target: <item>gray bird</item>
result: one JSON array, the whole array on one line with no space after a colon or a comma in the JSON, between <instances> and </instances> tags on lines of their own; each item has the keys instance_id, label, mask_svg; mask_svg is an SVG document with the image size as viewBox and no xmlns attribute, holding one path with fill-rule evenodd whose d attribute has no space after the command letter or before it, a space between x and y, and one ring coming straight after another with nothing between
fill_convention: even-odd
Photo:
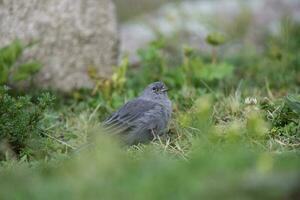
<instances>
[{"instance_id":1,"label":"gray bird","mask_svg":"<svg viewBox=\"0 0 300 200\"><path fill-rule=\"evenodd\" d=\"M117 111L111 115L108 119L105 120L103 124L106 130L111 133L119 134L126 144L131 145L148 142L152 140L156 137L166 133L169 120L170 120L172 110L172 106L167 94L168 89L163 82L154 82L147 86L140 96L128 102L124 105Z\"/></svg>"}]
</instances>

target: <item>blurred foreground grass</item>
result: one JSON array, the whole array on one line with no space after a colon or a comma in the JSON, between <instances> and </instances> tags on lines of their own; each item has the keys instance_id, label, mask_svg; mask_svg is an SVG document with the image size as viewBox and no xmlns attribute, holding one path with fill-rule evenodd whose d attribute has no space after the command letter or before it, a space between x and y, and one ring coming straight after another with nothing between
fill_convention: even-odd
<instances>
[{"instance_id":1,"label":"blurred foreground grass","mask_svg":"<svg viewBox=\"0 0 300 200\"><path fill-rule=\"evenodd\" d=\"M249 147L247 143L241 142L237 144L219 144L208 141L204 138L194 141L187 160L173 158L172 154L165 150L163 146L153 144L140 150L134 149L127 151L119 147L115 142L101 136L96 146L92 149L87 150L79 155L73 155L71 159L60 161L35 164L31 167L21 161L6 163L6 169L1 171L1 199L8 199L197 199L201 198L210 199L295 199L299 193L299 170L300 164L298 155L290 153L275 154L266 152L259 148L255 150Z\"/></svg>"},{"instance_id":2,"label":"blurred foreground grass","mask_svg":"<svg viewBox=\"0 0 300 200\"><path fill-rule=\"evenodd\" d=\"M111 78L105 79L97 76L96 69L89 67L88 74L95 83L94 90L78 90L67 96L51 91L52 95L40 95L46 91L33 90L28 92L27 97L22 97L24 92L5 88L0 90L0 136L1 140L0 199L202 199L299 199L300 181L300 98L299 94L300 60L299 24L291 23L285 26L281 35L266 37L267 44L262 52L252 51L250 47L229 57L216 54L223 40L219 34L211 34L207 39L213 50L211 55L190 48L174 46L174 38L160 38L138 52L141 61L137 69L124 59ZM121 146L117 139L108 137L101 131L100 122L112 112L128 100L136 96L147 84L157 80L163 80L172 90L170 94L174 111L168 135L149 144L130 147ZM12 63L16 56L13 46L9 52L0 56L1 63ZM4 77L10 86L9 77Z\"/></svg>"}]
</instances>

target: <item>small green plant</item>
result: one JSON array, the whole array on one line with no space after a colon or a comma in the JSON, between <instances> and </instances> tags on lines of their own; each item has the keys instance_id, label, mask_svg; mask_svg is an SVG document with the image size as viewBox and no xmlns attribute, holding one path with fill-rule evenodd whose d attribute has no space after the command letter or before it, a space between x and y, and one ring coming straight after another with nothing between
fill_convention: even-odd
<instances>
[{"instance_id":1,"label":"small green plant","mask_svg":"<svg viewBox=\"0 0 300 200\"><path fill-rule=\"evenodd\" d=\"M116 104L120 104L121 102L121 94L123 93L127 78L126 76L129 63L128 59L126 56L121 62L119 66L114 67L113 72L111 76L107 78L99 76L96 68L92 67L88 67L88 74L90 78L94 83L94 87L92 91L92 96L96 96L100 97L100 99L104 101L107 108L109 109L115 105ZM81 96L79 94L75 93L77 96Z\"/></svg>"},{"instance_id":2,"label":"small green plant","mask_svg":"<svg viewBox=\"0 0 300 200\"><path fill-rule=\"evenodd\" d=\"M197 82L202 81L208 81L221 80L232 75L234 68L231 64L223 62L221 63L215 63L217 62L209 63L204 63L200 56L196 55L194 51L194 50L188 47L187 47L185 48L184 49L184 55L183 66L184 72L187 77L186 80Z\"/></svg>"},{"instance_id":3,"label":"small green plant","mask_svg":"<svg viewBox=\"0 0 300 200\"><path fill-rule=\"evenodd\" d=\"M148 47L144 49L140 49L138 53L139 53L141 65L139 70L135 73L130 74L132 80L129 82L130 88L141 84L145 85L150 82L161 80L167 83L170 87L179 89L186 86L191 87L199 87L203 81L206 82L220 81L232 75L234 69L233 65L226 62L214 63L207 63L199 54L196 50L188 46L183 46L183 58L180 63L174 66L166 55L165 50L166 45L163 39L159 39L159 40L151 42Z\"/></svg>"},{"instance_id":4,"label":"small green plant","mask_svg":"<svg viewBox=\"0 0 300 200\"><path fill-rule=\"evenodd\" d=\"M206 42L210 45L212 46L212 63L215 64L216 64L217 60L217 47L225 43L225 36L222 34L216 32L214 33L209 34L206 38Z\"/></svg>"},{"instance_id":5,"label":"small green plant","mask_svg":"<svg viewBox=\"0 0 300 200\"><path fill-rule=\"evenodd\" d=\"M37 98L35 102L28 96L22 96L16 98L8 94L8 88L4 87L0 87L0 139L1 145L8 147L4 150L4 154L8 150L12 152L18 156L22 155L23 151L26 147L29 141L41 138L42 134L40 127L40 122L43 117L44 112L46 108L50 105L53 100L53 97L47 93L42 95Z\"/></svg>"},{"instance_id":6,"label":"small green plant","mask_svg":"<svg viewBox=\"0 0 300 200\"><path fill-rule=\"evenodd\" d=\"M288 147L297 147L299 142L300 124L300 101L299 97L291 95L279 100L273 102L271 101L264 102L262 105L263 108L266 112L266 118L270 121L271 125L270 134L278 141L282 144L286 145Z\"/></svg>"},{"instance_id":7,"label":"small green plant","mask_svg":"<svg viewBox=\"0 0 300 200\"><path fill-rule=\"evenodd\" d=\"M295 96L289 95L291 96L287 96L285 99L285 102L288 107L296 114L296 116L300 117L300 100L299 96L298 98Z\"/></svg>"},{"instance_id":8,"label":"small green plant","mask_svg":"<svg viewBox=\"0 0 300 200\"><path fill-rule=\"evenodd\" d=\"M144 49L140 49L138 52L141 62L141 66L143 69L143 74L141 74L141 78L142 77L148 76L151 80L158 80L162 79L162 78L165 73L167 69L166 62L166 60L163 54L163 48L165 47L165 43L163 39L159 39L152 42Z\"/></svg>"},{"instance_id":9,"label":"small green plant","mask_svg":"<svg viewBox=\"0 0 300 200\"><path fill-rule=\"evenodd\" d=\"M25 80L29 78L40 70L41 66L40 62L34 61L32 60L21 64L17 62L24 50L24 49L29 47L29 45L25 46L18 40L13 41L11 44L0 49L0 85L13 83L18 81Z\"/></svg>"}]
</instances>

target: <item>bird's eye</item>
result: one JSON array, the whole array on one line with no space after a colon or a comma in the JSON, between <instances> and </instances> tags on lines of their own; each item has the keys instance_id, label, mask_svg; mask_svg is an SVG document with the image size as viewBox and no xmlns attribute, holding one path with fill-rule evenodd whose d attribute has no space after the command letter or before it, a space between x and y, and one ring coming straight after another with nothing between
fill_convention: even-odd
<instances>
[{"instance_id":1,"label":"bird's eye","mask_svg":"<svg viewBox=\"0 0 300 200\"><path fill-rule=\"evenodd\" d=\"M155 91L157 89L154 87L152 87L152 90Z\"/></svg>"}]
</instances>

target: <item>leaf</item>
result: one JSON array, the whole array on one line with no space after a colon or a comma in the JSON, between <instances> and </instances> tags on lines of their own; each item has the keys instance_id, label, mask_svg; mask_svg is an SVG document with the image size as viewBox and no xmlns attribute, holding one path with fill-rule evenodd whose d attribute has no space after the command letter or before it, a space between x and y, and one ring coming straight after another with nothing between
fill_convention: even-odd
<instances>
[{"instance_id":1,"label":"leaf","mask_svg":"<svg viewBox=\"0 0 300 200\"><path fill-rule=\"evenodd\" d=\"M126 75L129 63L129 62L128 58L124 58L121 63L119 67L116 68L114 74L112 76L112 81L115 87L119 89L123 87L126 81Z\"/></svg>"},{"instance_id":2,"label":"leaf","mask_svg":"<svg viewBox=\"0 0 300 200\"><path fill-rule=\"evenodd\" d=\"M87 73L90 79L91 78L92 80L96 80L99 79L98 73L96 67L92 66L89 66L87 69Z\"/></svg>"},{"instance_id":3,"label":"leaf","mask_svg":"<svg viewBox=\"0 0 300 200\"><path fill-rule=\"evenodd\" d=\"M9 74L9 70L7 66L3 64L0 64L0 84L5 84L7 82Z\"/></svg>"},{"instance_id":4,"label":"leaf","mask_svg":"<svg viewBox=\"0 0 300 200\"><path fill-rule=\"evenodd\" d=\"M0 49L0 65L4 65L8 67L9 68L11 68L16 61L22 53L24 48L22 43L18 40L13 41L11 44Z\"/></svg>"},{"instance_id":5,"label":"leaf","mask_svg":"<svg viewBox=\"0 0 300 200\"><path fill-rule=\"evenodd\" d=\"M208 81L216 80L220 80L231 75L232 75L234 67L231 65L227 63L222 63L218 64L212 64L206 65L202 67L196 72L196 76L199 78L201 78Z\"/></svg>"},{"instance_id":6,"label":"leaf","mask_svg":"<svg viewBox=\"0 0 300 200\"><path fill-rule=\"evenodd\" d=\"M13 76L13 80L16 81L24 80L28 78L39 71L40 70L42 66L41 63L35 62L29 62L24 64L23 64L18 67L16 72L14 72Z\"/></svg>"},{"instance_id":7,"label":"leaf","mask_svg":"<svg viewBox=\"0 0 300 200\"><path fill-rule=\"evenodd\" d=\"M221 45L225 43L225 38L223 34L217 33L213 33L209 34L206 38L206 42L211 45L214 46L216 46Z\"/></svg>"},{"instance_id":8,"label":"leaf","mask_svg":"<svg viewBox=\"0 0 300 200\"><path fill-rule=\"evenodd\" d=\"M285 102L288 107L294 112L300 116L300 102L295 96L289 95L291 96L287 96L285 99Z\"/></svg>"},{"instance_id":9,"label":"leaf","mask_svg":"<svg viewBox=\"0 0 300 200\"><path fill-rule=\"evenodd\" d=\"M11 44L0 49L0 84L5 84L8 80L10 72L10 68L11 69L18 58L22 53L23 49L23 45L22 44L19 40L15 40L15 41L11 43Z\"/></svg>"}]
</instances>

